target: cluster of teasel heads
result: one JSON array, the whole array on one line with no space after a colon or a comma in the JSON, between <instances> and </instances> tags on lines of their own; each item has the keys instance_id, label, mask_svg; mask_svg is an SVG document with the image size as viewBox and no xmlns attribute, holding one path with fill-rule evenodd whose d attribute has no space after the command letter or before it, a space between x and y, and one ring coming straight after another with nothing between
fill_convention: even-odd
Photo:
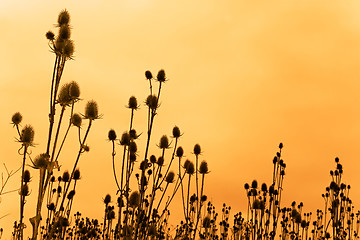
<instances>
[{"instance_id":1,"label":"cluster of teasel heads","mask_svg":"<svg viewBox=\"0 0 360 240\"><path fill-rule=\"evenodd\" d=\"M338 158L335 159L336 167L330 172L331 182L322 196L324 200L324 208L313 214L304 212L302 203L293 202L290 207L282 207L281 203L286 165L281 155L283 145L279 144L279 150L273 160L273 176L271 185L263 183L260 187L256 180L245 186L248 208L245 216L240 212L234 215L233 224L230 224L231 208L224 203L220 215L204 193L205 177L209 172L207 162L199 159L202 152L200 145L196 144L193 149L194 162L185 158L183 147L178 146L182 134L177 126L173 127L171 140L164 134L159 141L160 154L150 154L149 149L154 121L158 113L161 90L166 80L165 70L160 70L155 78L149 70L144 73L149 83L150 93L145 101L148 114L146 131L144 135L138 134L133 125L134 114L140 107L135 97L131 96L127 106L130 110L130 126L119 138L114 130L109 131L108 138L112 145L113 174L117 188L117 199L113 205L110 193L103 198L105 206L103 221L93 220L82 217L79 212L71 216L71 211L77 183L81 178L78 163L82 154L90 150L86 140L93 122L100 117L96 101L89 101L86 105L84 114L75 114L75 107L80 98L80 89L76 81L60 85L65 63L73 57L74 45L71 39L70 14L65 10L59 14L57 26L58 31L57 35L50 31L46 33L50 48L55 55L55 60L51 84L49 115L49 127L46 150L33 158L31 149L34 145L34 128L30 125L22 126L23 116L17 112L12 117L12 123L17 132L17 139L20 145L18 152L22 157L21 171L21 183L18 190L20 198L20 217L14 224L13 239L24 239L24 229L26 225L24 215L25 204L30 193L37 194L37 205L34 217L30 218L33 239L170 239L169 216L169 207L177 192L181 197L184 220L175 228L174 239L338 239L359 239L360 213L356 212L349 196L350 186L342 183L343 169ZM79 149L71 171L66 171L56 177L53 171L61 165L60 156L69 132L74 127L78 134ZM0 195L5 194L4 188L10 177L17 172L7 170L7 177L2 182ZM147 139L143 153L138 150L137 141L141 135ZM39 175L39 184L37 188L30 184L35 170ZM66 110L70 112L68 122L64 122ZM120 148L121 156L116 155L116 148ZM65 133L61 134L60 130L65 124ZM83 123L84 118L88 121L87 126ZM46 205L46 214L41 210ZM158 89L152 88L157 83ZM0 239L3 232L0 228Z\"/></svg>"},{"instance_id":2,"label":"cluster of teasel heads","mask_svg":"<svg viewBox=\"0 0 360 240\"><path fill-rule=\"evenodd\" d=\"M51 88L49 106L49 126L47 142L45 151L33 158L32 153L29 149L34 146L34 128L30 125L21 126L22 120L22 115L18 112L12 116L12 122L17 131L18 136L17 138L21 146L18 152L22 157L20 194L20 214L19 221L15 222L13 236L16 239L23 239L26 225L24 219L24 210L26 199L32 191L30 191L31 174L29 167L35 169L39 175L39 182L37 196L37 204L35 216L30 218L30 222L32 226L32 239L37 239L41 220L45 227L45 233L42 237L48 239L60 238L64 236L66 228L68 225L71 208L77 182L80 178L80 172L77 166L80 158L83 153L89 151L86 141L93 121L99 118L98 107L96 101L91 101L87 102L84 114L75 113L75 107L80 99L80 89L78 83L74 81L62 85L61 80L66 62L72 58L74 51L74 46L73 42L70 38L71 34L70 17L68 11L64 10L59 13L57 26L58 32L57 37L52 31L46 32L46 37L49 41L50 48L55 55L55 60L51 83ZM77 129L78 135L79 148L77 156L74 163L72 171L65 171L62 176L58 178L57 185L54 173L54 169L59 169L60 163L61 153L71 127ZM41 215L45 196L46 198L46 206L48 210L47 217ZM67 110L71 111L67 123L65 121ZM60 131L62 127L66 129L64 135ZM83 119L89 120L86 128Z\"/></svg>"}]
</instances>

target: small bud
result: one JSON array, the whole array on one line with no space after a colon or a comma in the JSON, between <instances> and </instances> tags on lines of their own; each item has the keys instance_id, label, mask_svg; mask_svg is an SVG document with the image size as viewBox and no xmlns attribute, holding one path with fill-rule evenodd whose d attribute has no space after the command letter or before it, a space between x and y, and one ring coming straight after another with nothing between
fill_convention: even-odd
<instances>
[{"instance_id":1,"label":"small bud","mask_svg":"<svg viewBox=\"0 0 360 240\"><path fill-rule=\"evenodd\" d=\"M161 149L165 149L169 147L169 143L168 138L166 135L163 135L160 140L159 146Z\"/></svg>"},{"instance_id":2,"label":"small bud","mask_svg":"<svg viewBox=\"0 0 360 240\"><path fill-rule=\"evenodd\" d=\"M69 24L70 20L70 16L69 12L65 9L61 11L58 16L58 21L57 19L59 26L66 24Z\"/></svg>"},{"instance_id":3,"label":"small bud","mask_svg":"<svg viewBox=\"0 0 360 240\"><path fill-rule=\"evenodd\" d=\"M153 78L152 74L148 69L145 73L145 75L147 80L151 80Z\"/></svg>"},{"instance_id":4,"label":"small bud","mask_svg":"<svg viewBox=\"0 0 360 240\"><path fill-rule=\"evenodd\" d=\"M46 207L51 211L55 210L55 204L53 203L50 204Z\"/></svg>"},{"instance_id":5,"label":"small bud","mask_svg":"<svg viewBox=\"0 0 360 240\"><path fill-rule=\"evenodd\" d=\"M78 114L76 113L72 115L71 119L71 123L75 126L80 128L82 123L82 117Z\"/></svg>"},{"instance_id":6,"label":"small bud","mask_svg":"<svg viewBox=\"0 0 360 240\"><path fill-rule=\"evenodd\" d=\"M165 179L166 182L169 183L173 183L174 181L174 179L175 175L173 171L170 171L167 175Z\"/></svg>"},{"instance_id":7,"label":"small bud","mask_svg":"<svg viewBox=\"0 0 360 240\"><path fill-rule=\"evenodd\" d=\"M133 110L137 110L138 106L136 97L135 96L131 96L129 99L128 104L128 108L132 109Z\"/></svg>"},{"instance_id":8,"label":"small bud","mask_svg":"<svg viewBox=\"0 0 360 240\"><path fill-rule=\"evenodd\" d=\"M111 198L110 194L107 194L104 199L104 203L107 205L111 202Z\"/></svg>"},{"instance_id":9,"label":"small bud","mask_svg":"<svg viewBox=\"0 0 360 240\"><path fill-rule=\"evenodd\" d=\"M208 165L206 161L202 161L199 168L199 173L202 174L207 174L208 172Z\"/></svg>"},{"instance_id":10,"label":"small bud","mask_svg":"<svg viewBox=\"0 0 360 240\"><path fill-rule=\"evenodd\" d=\"M255 189L258 187L258 184L256 180L253 180L252 184L251 185L252 188Z\"/></svg>"},{"instance_id":11,"label":"small bud","mask_svg":"<svg viewBox=\"0 0 360 240\"><path fill-rule=\"evenodd\" d=\"M283 143L280 143L279 145L279 149L282 149L283 147Z\"/></svg>"},{"instance_id":12,"label":"small bud","mask_svg":"<svg viewBox=\"0 0 360 240\"><path fill-rule=\"evenodd\" d=\"M96 102L92 100L90 102L89 100L85 108L85 118L87 119L94 120L99 118L98 110L98 106Z\"/></svg>"},{"instance_id":13,"label":"small bud","mask_svg":"<svg viewBox=\"0 0 360 240\"><path fill-rule=\"evenodd\" d=\"M23 196L28 196L29 194L29 188L27 184L23 185L21 188L20 195Z\"/></svg>"},{"instance_id":14,"label":"small bud","mask_svg":"<svg viewBox=\"0 0 360 240\"><path fill-rule=\"evenodd\" d=\"M178 157L182 157L184 152L182 147L181 146L177 148L176 155Z\"/></svg>"},{"instance_id":15,"label":"small bud","mask_svg":"<svg viewBox=\"0 0 360 240\"><path fill-rule=\"evenodd\" d=\"M132 192L132 194L130 196L129 201L129 205L134 208L135 206L136 208L139 204L140 200L140 195L138 191L134 191L136 192Z\"/></svg>"},{"instance_id":16,"label":"small bud","mask_svg":"<svg viewBox=\"0 0 360 240\"><path fill-rule=\"evenodd\" d=\"M13 113L12 119L12 123L15 125L19 125L21 123L22 119L22 115L18 112L17 111L14 115Z\"/></svg>"},{"instance_id":17,"label":"small bud","mask_svg":"<svg viewBox=\"0 0 360 240\"><path fill-rule=\"evenodd\" d=\"M31 177L30 174L29 170L25 170L23 178L23 182L27 183L30 182Z\"/></svg>"},{"instance_id":18,"label":"small bud","mask_svg":"<svg viewBox=\"0 0 360 240\"><path fill-rule=\"evenodd\" d=\"M80 178L80 173L79 169L76 169L74 172L73 179L75 180L79 180Z\"/></svg>"},{"instance_id":19,"label":"small bud","mask_svg":"<svg viewBox=\"0 0 360 240\"><path fill-rule=\"evenodd\" d=\"M115 130L111 129L112 130L109 130L108 134L108 138L110 141L114 141L116 138L117 137L116 134Z\"/></svg>"},{"instance_id":20,"label":"small bud","mask_svg":"<svg viewBox=\"0 0 360 240\"><path fill-rule=\"evenodd\" d=\"M161 82L165 82L166 79L165 72L162 68L158 73L157 76L157 81Z\"/></svg>"},{"instance_id":21,"label":"small bud","mask_svg":"<svg viewBox=\"0 0 360 240\"><path fill-rule=\"evenodd\" d=\"M67 197L69 200L73 199L73 198L75 194L75 190L71 190L68 194Z\"/></svg>"},{"instance_id":22,"label":"small bud","mask_svg":"<svg viewBox=\"0 0 360 240\"><path fill-rule=\"evenodd\" d=\"M57 191L57 192L59 195L62 191L62 187L60 186L58 186Z\"/></svg>"},{"instance_id":23,"label":"small bud","mask_svg":"<svg viewBox=\"0 0 360 240\"><path fill-rule=\"evenodd\" d=\"M34 138L34 130L32 126L30 125L26 125L22 130L20 138L20 142L21 142L26 145L32 145Z\"/></svg>"},{"instance_id":24,"label":"small bud","mask_svg":"<svg viewBox=\"0 0 360 240\"><path fill-rule=\"evenodd\" d=\"M65 182L69 182L70 178L70 175L68 171L65 171L62 176L62 181Z\"/></svg>"},{"instance_id":25,"label":"small bud","mask_svg":"<svg viewBox=\"0 0 360 240\"><path fill-rule=\"evenodd\" d=\"M154 162L155 164L157 160L155 156L153 155L151 155L150 158L150 162L154 164Z\"/></svg>"},{"instance_id":26,"label":"small bud","mask_svg":"<svg viewBox=\"0 0 360 240\"><path fill-rule=\"evenodd\" d=\"M84 145L83 148L85 152L89 152L90 151L90 147L88 145Z\"/></svg>"},{"instance_id":27,"label":"small bud","mask_svg":"<svg viewBox=\"0 0 360 240\"><path fill-rule=\"evenodd\" d=\"M173 137L175 138L179 138L181 135L179 127L175 126L173 129L172 134L173 132Z\"/></svg>"},{"instance_id":28,"label":"small bud","mask_svg":"<svg viewBox=\"0 0 360 240\"><path fill-rule=\"evenodd\" d=\"M194 150L193 150L195 155L199 155L201 152L201 148L199 144L197 144L194 146Z\"/></svg>"},{"instance_id":29,"label":"small bud","mask_svg":"<svg viewBox=\"0 0 360 240\"><path fill-rule=\"evenodd\" d=\"M55 39L55 35L52 31L48 31L48 33L47 31L45 35L47 39L53 41Z\"/></svg>"}]
</instances>

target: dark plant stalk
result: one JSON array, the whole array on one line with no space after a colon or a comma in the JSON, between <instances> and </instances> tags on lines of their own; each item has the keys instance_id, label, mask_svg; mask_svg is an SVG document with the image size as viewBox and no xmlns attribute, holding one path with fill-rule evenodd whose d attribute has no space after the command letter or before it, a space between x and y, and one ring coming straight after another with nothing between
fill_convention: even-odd
<instances>
[{"instance_id":1,"label":"dark plant stalk","mask_svg":"<svg viewBox=\"0 0 360 240\"><path fill-rule=\"evenodd\" d=\"M25 162L26 158L27 150L28 146L27 144L24 144L24 150L22 166L21 184L20 193L20 218L19 223L20 229L19 236L21 240L23 239L23 217L24 207L25 201L24 203L25 197L25 196L22 191L23 191L24 183Z\"/></svg>"}]
</instances>

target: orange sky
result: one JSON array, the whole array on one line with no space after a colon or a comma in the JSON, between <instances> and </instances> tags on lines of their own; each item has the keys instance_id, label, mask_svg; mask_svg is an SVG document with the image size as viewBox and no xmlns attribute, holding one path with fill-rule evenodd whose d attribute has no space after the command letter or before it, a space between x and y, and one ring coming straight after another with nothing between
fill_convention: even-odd
<instances>
[{"instance_id":1,"label":"orange sky","mask_svg":"<svg viewBox=\"0 0 360 240\"><path fill-rule=\"evenodd\" d=\"M287 165L284 187L284 205L294 201L304 201L305 211L313 211L324 206L321 196L330 180L329 171L334 165L333 159L338 155L344 167L344 181L352 185L351 195L356 208L360 205L359 147L360 131L360 84L358 80L360 76L360 30L359 1L287 1L218 1L214 0L194 1L139 0L103 1L39 1L0 0L0 111L0 162L5 162L9 169L20 167L21 157L16 153L20 145L14 141L16 132L9 123L12 114L18 110L24 115L24 122L34 125L36 147L32 150L34 156L45 150L50 78L55 55L50 53L44 35L47 30L54 30L58 12L65 7L70 12L76 51L75 60L67 62L62 81L67 82L74 80L80 84L83 100L96 99L104 119L96 120L88 141L91 151L82 158L79 164L83 177L78 187L73 208L90 217L102 218L102 198L108 193L115 194L116 187L111 174L111 144L106 141L108 129L114 128L119 135L128 128L129 111L124 107L132 94L142 103L148 94L147 83L144 79L144 71L150 69L155 75L159 69L164 68L169 80L164 86L160 108L153 135L152 154L161 154L156 145L163 134L170 135L173 126L177 124L184 133L181 143L188 158L193 158L191 151L195 143L200 143L204 152L201 158L208 161L211 173L208 177L205 192L220 210L223 201L232 206L234 212L246 209L244 183L254 180L270 182L273 159L279 141L284 143L283 155ZM10 235L12 222L18 219L18 195L13 193L2 197L0 215L11 214L0 220L0 225L6 228L6 236ZM35 212L32 208L36 199L37 173L33 170L32 193L26 207L25 218L32 217ZM62 170L71 168L75 153L69 140L62 162ZM135 127L139 133L145 131L146 110L143 105L136 114ZM20 177L19 173L8 185L9 189L18 188ZM179 218L174 211L174 218L170 222L177 225ZM86 100L76 109L82 113ZM144 135L139 145L144 146ZM140 154L145 150L140 146Z\"/></svg>"}]
</instances>

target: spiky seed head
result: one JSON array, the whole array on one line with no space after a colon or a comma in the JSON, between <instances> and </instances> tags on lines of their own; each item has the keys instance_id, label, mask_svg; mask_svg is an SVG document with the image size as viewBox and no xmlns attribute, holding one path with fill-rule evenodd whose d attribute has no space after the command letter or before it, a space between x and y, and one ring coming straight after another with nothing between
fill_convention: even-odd
<instances>
[{"instance_id":1,"label":"spiky seed head","mask_svg":"<svg viewBox=\"0 0 360 240\"><path fill-rule=\"evenodd\" d=\"M183 148L181 146L177 148L176 155L178 157L182 157L184 152Z\"/></svg>"},{"instance_id":2,"label":"spiky seed head","mask_svg":"<svg viewBox=\"0 0 360 240\"><path fill-rule=\"evenodd\" d=\"M138 206L140 201L140 195L138 191L134 191L130 196L129 201L129 205L134 208Z\"/></svg>"},{"instance_id":3,"label":"spiky seed head","mask_svg":"<svg viewBox=\"0 0 360 240\"><path fill-rule=\"evenodd\" d=\"M136 130L135 129L131 129L129 132L130 138L133 139L137 139L138 137L136 133Z\"/></svg>"},{"instance_id":4,"label":"spiky seed head","mask_svg":"<svg viewBox=\"0 0 360 240\"><path fill-rule=\"evenodd\" d=\"M50 182L55 182L55 176L53 176L50 178Z\"/></svg>"},{"instance_id":5,"label":"spiky seed head","mask_svg":"<svg viewBox=\"0 0 360 240\"><path fill-rule=\"evenodd\" d=\"M153 110L157 109L158 105L158 99L156 95L149 95L146 100L146 104L149 108Z\"/></svg>"},{"instance_id":6,"label":"spiky seed head","mask_svg":"<svg viewBox=\"0 0 360 240\"><path fill-rule=\"evenodd\" d=\"M162 68L161 71L160 69L157 75L157 81L161 82L165 82L166 78L165 72Z\"/></svg>"},{"instance_id":7,"label":"spiky seed head","mask_svg":"<svg viewBox=\"0 0 360 240\"><path fill-rule=\"evenodd\" d=\"M151 225L150 226L148 231L148 235L151 236L156 236L157 234L157 229L155 225L153 224Z\"/></svg>"},{"instance_id":8,"label":"spiky seed head","mask_svg":"<svg viewBox=\"0 0 360 240\"><path fill-rule=\"evenodd\" d=\"M34 167L38 169L46 169L48 167L49 163L49 155L45 153L43 153L36 156L36 158L34 160Z\"/></svg>"},{"instance_id":9,"label":"spiky seed head","mask_svg":"<svg viewBox=\"0 0 360 240\"><path fill-rule=\"evenodd\" d=\"M244 186L245 190L248 190L249 188L249 184L247 183L246 182Z\"/></svg>"},{"instance_id":10,"label":"spiky seed head","mask_svg":"<svg viewBox=\"0 0 360 240\"><path fill-rule=\"evenodd\" d=\"M73 198L75 194L75 190L71 190L68 194L67 197L69 200L73 199Z\"/></svg>"},{"instance_id":11,"label":"spiky seed head","mask_svg":"<svg viewBox=\"0 0 360 240\"><path fill-rule=\"evenodd\" d=\"M20 142L21 142L25 145L32 145L34 138L34 130L32 126L30 125L26 125L22 130L20 138Z\"/></svg>"},{"instance_id":12,"label":"spiky seed head","mask_svg":"<svg viewBox=\"0 0 360 240\"><path fill-rule=\"evenodd\" d=\"M13 114L12 119L12 123L15 125L19 125L21 123L22 119L22 115L18 112L17 112Z\"/></svg>"},{"instance_id":13,"label":"spiky seed head","mask_svg":"<svg viewBox=\"0 0 360 240\"><path fill-rule=\"evenodd\" d=\"M337 156L335 159L336 164L337 163L339 162L339 158Z\"/></svg>"},{"instance_id":14,"label":"spiky seed head","mask_svg":"<svg viewBox=\"0 0 360 240\"><path fill-rule=\"evenodd\" d=\"M153 155L151 155L150 158L150 162L154 164L154 162L155 164L157 160L155 156Z\"/></svg>"},{"instance_id":15,"label":"spiky seed head","mask_svg":"<svg viewBox=\"0 0 360 240\"><path fill-rule=\"evenodd\" d=\"M24 173L23 178L23 182L26 183L30 182L31 176L30 175L30 171L29 170L25 170Z\"/></svg>"},{"instance_id":16,"label":"spiky seed head","mask_svg":"<svg viewBox=\"0 0 360 240\"><path fill-rule=\"evenodd\" d=\"M75 126L80 128L82 123L82 117L78 114L76 113L72 115L71 119L71 123Z\"/></svg>"},{"instance_id":17,"label":"spiky seed head","mask_svg":"<svg viewBox=\"0 0 360 240\"><path fill-rule=\"evenodd\" d=\"M161 156L160 156L157 161L157 163L159 166L163 166L164 164L164 158Z\"/></svg>"},{"instance_id":18,"label":"spiky seed head","mask_svg":"<svg viewBox=\"0 0 360 240\"><path fill-rule=\"evenodd\" d=\"M59 195L62 191L62 187L60 186L58 186L57 191L57 192Z\"/></svg>"},{"instance_id":19,"label":"spiky seed head","mask_svg":"<svg viewBox=\"0 0 360 240\"><path fill-rule=\"evenodd\" d=\"M280 143L279 145L279 149L282 149L283 147L283 143Z\"/></svg>"},{"instance_id":20,"label":"spiky seed head","mask_svg":"<svg viewBox=\"0 0 360 240\"><path fill-rule=\"evenodd\" d=\"M61 106L65 106L70 104L72 100L72 99L69 93L70 91L70 84L67 83L61 86L58 96L58 102Z\"/></svg>"},{"instance_id":21,"label":"spiky seed head","mask_svg":"<svg viewBox=\"0 0 360 240\"><path fill-rule=\"evenodd\" d=\"M69 25L68 24L64 24L60 26L59 30L58 37L64 40L66 40L70 39L71 34L71 30Z\"/></svg>"},{"instance_id":22,"label":"spiky seed head","mask_svg":"<svg viewBox=\"0 0 360 240\"><path fill-rule=\"evenodd\" d=\"M79 84L75 81L73 81L69 83L69 96L74 100L79 98L80 94L80 89Z\"/></svg>"},{"instance_id":23,"label":"spiky seed head","mask_svg":"<svg viewBox=\"0 0 360 240\"><path fill-rule=\"evenodd\" d=\"M117 140L116 139L117 136L115 130L114 129L110 129L108 133L108 139L111 141Z\"/></svg>"},{"instance_id":24,"label":"spiky seed head","mask_svg":"<svg viewBox=\"0 0 360 240\"><path fill-rule=\"evenodd\" d=\"M47 208L51 211L53 211L55 208L55 204L53 203L49 203L51 204L47 205Z\"/></svg>"},{"instance_id":25,"label":"spiky seed head","mask_svg":"<svg viewBox=\"0 0 360 240\"><path fill-rule=\"evenodd\" d=\"M174 182L175 174L173 171L170 171L167 175L165 179L166 182L169 183L173 183Z\"/></svg>"},{"instance_id":26,"label":"spiky seed head","mask_svg":"<svg viewBox=\"0 0 360 240\"><path fill-rule=\"evenodd\" d=\"M202 195L200 200L203 202L205 202L207 200L207 196L206 195Z\"/></svg>"},{"instance_id":27,"label":"spiky seed head","mask_svg":"<svg viewBox=\"0 0 360 240\"><path fill-rule=\"evenodd\" d=\"M64 48L65 44L66 43L64 39L57 37L55 41L55 49L57 53L63 53Z\"/></svg>"},{"instance_id":28,"label":"spiky seed head","mask_svg":"<svg viewBox=\"0 0 360 240\"><path fill-rule=\"evenodd\" d=\"M258 187L258 182L255 180L254 179L251 185L252 188L255 189Z\"/></svg>"},{"instance_id":29,"label":"spiky seed head","mask_svg":"<svg viewBox=\"0 0 360 240\"><path fill-rule=\"evenodd\" d=\"M193 162L189 162L187 165L186 169L186 173L190 175L194 174L195 170L194 163Z\"/></svg>"},{"instance_id":30,"label":"spiky seed head","mask_svg":"<svg viewBox=\"0 0 360 240\"><path fill-rule=\"evenodd\" d=\"M98 106L96 102L97 101L92 100L88 101L86 106L85 109L85 118L87 119L94 120L99 118L98 107Z\"/></svg>"},{"instance_id":31,"label":"spiky seed head","mask_svg":"<svg viewBox=\"0 0 360 240\"><path fill-rule=\"evenodd\" d=\"M20 194L21 196L25 196L24 197L29 195L29 188L27 184L25 184L21 187Z\"/></svg>"},{"instance_id":32,"label":"spiky seed head","mask_svg":"<svg viewBox=\"0 0 360 240\"><path fill-rule=\"evenodd\" d=\"M137 157L136 153L132 152L130 152L130 157L129 155L130 162L135 162L137 158Z\"/></svg>"},{"instance_id":33,"label":"spiky seed head","mask_svg":"<svg viewBox=\"0 0 360 240\"><path fill-rule=\"evenodd\" d=\"M130 141L130 137L129 133L125 132L122 134L122 136L120 142L120 144L124 146L125 145L129 145Z\"/></svg>"},{"instance_id":34,"label":"spiky seed head","mask_svg":"<svg viewBox=\"0 0 360 240\"><path fill-rule=\"evenodd\" d=\"M152 74L148 69L145 73L145 76L147 80L151 80L153 78Z\"/></svg>"},{"instance_id":35,"label":"spiky seed head","mask_svg":"<svg viewBox=\"0 0 360 240\"><path fill-rule=\"evenodd\" d=\"M137 110L138 106L137 100L135 96L131 96L129 99L128 104L128 108L135 110Z\"/></svg>"},{"instance_id":36,"label":"spiky seed head","mask_svg":"<svg viewBox=\"0 0 360 240\"><path fill-rule=\"evenodd\" d=\"M199 168L199 173L201 174L205 174L209 173L208 169L208 165L206 161L202 161Z\"/></svg>"},{"instance_id":37,"label":"spiky seed head","mask_svg":"<svg viewBox=\"0 0 360 240\"><path fill-rule=\"evenodd\" d=\"M109 194L107 194L104 199L105 206L106 205L108 205L111 201L111 195Z\"/></svg>"},{"instance_id":38,"label":"spiky seed head","mask_svg":"<svg viewBox=\"0 0 360 240\"><path fill-rule=\"evenodd\" d=\"M163 135L160 140L159 146L161 149L165 149L169 147L169 141L167 136L165 135Z\"/></svg>"},{"instance_id":39,"label":"spiky seed head","mask_svg":"<svg viewBox=\"0 0 360 240\"><path fill-rule=\"evenodd\" d=\"M59 26L64 25L66 25L70 23L70 16L69 12L65 9L61 11L58 16L58 20L57 21Z\"/></svg>"},{"instance_id":40,"label":"spiky seed head","mask_svg":"<svg viewBox=\"0 0 360 240\"><path fill-rule=\"evenodd\" d=\"M173 129L172 134L173 132L173 136L174 138L178 138L182 135L181 134L179 127L175 126Z\"/></svg>"},{"instance_id":41,"label":"spiky seed head","mask_svg":"<svg viewBox=\"0 0 360 240\"><path fill-rule=\"evenodd\" d=\"M80 178L80 170L78 169L77 168L74 172L73 179L75 180L79 180Z\"/></svg>"},{"instance_id":42,"label":"spiky seed head","mask_svg":"<svg viewBox=\"0 0 360 240\"><path fill-rule=\"evenodd\" d=\"M210 225L211 221L209 216L206 216L203 220L203 226L205 229L210 228Z\"/></svg>"},{"instance_id":43,"label":"spiky seed head","mask_svg":"<svg viewBox=\"0 0 360 240\"><path fill-rule=\"evenodd\" d=\"M45 35L48 40L53 41L55 38L55 34L51 31L47 31Z\"/></svg>"},{"instance_id":44,"label":"spiky seed head","mask_svg":"<svg viewBox=\"0 0 360 240\"><path fill-rule=\"evenodd\" d=\"M72 40L66 40L66 41L63 48L63 54L68 58L72 58L75 50L74 43Z\"/></svg>"},{"instance_id":45,"label":"spiky seed head","mask_svg":"<svg viewBox=\"0 0 360 240\"><path fill-rule=\"evenodd\" d=\"M190 160L187 159L184 163L183 167L186 169L190 163Z\"/></svg>"},{"instance_id":46,"label":"spiky seed head","mask_svg":"<svg viewBox=\"0 0 360 240\"><path fill-rule=\"evenodd\" d=\"M136 153L137 151L137 144L136 143L132 141L132 142L129 143L129 149L130 153Z\"/></svg>"},{"instance_id":47,"label":"spiky seed head","mask_svg":"<svg viewBox=\"0 0 360 240\"><path fill-rule=\"evenodd\" d=\"M69 182L70 178L70 176L69 171L65 171L62 176L62 181L65 182Z\"/></svg>"},{"instance_id":48,"label":"spiky seed head","mask_svg":"<svg viewBox=\"0 0 360 240\"><path fill-rule=\"evenodd\" d=\"M199 144L195 144L194 149L193 151L195 155L199 155L201 152L201 148Z\"/></svg>"},{"instance_id":49,"label":"spiky seed head","mask_svg":"<svg viewBox=\"0 0 360 240\"><path fill-rule=\"evenodd\" d=\"M263 183L261 187L261 189L263 192L267 192L267 187L266 183Z\"/></svg>"}]
</instances>

